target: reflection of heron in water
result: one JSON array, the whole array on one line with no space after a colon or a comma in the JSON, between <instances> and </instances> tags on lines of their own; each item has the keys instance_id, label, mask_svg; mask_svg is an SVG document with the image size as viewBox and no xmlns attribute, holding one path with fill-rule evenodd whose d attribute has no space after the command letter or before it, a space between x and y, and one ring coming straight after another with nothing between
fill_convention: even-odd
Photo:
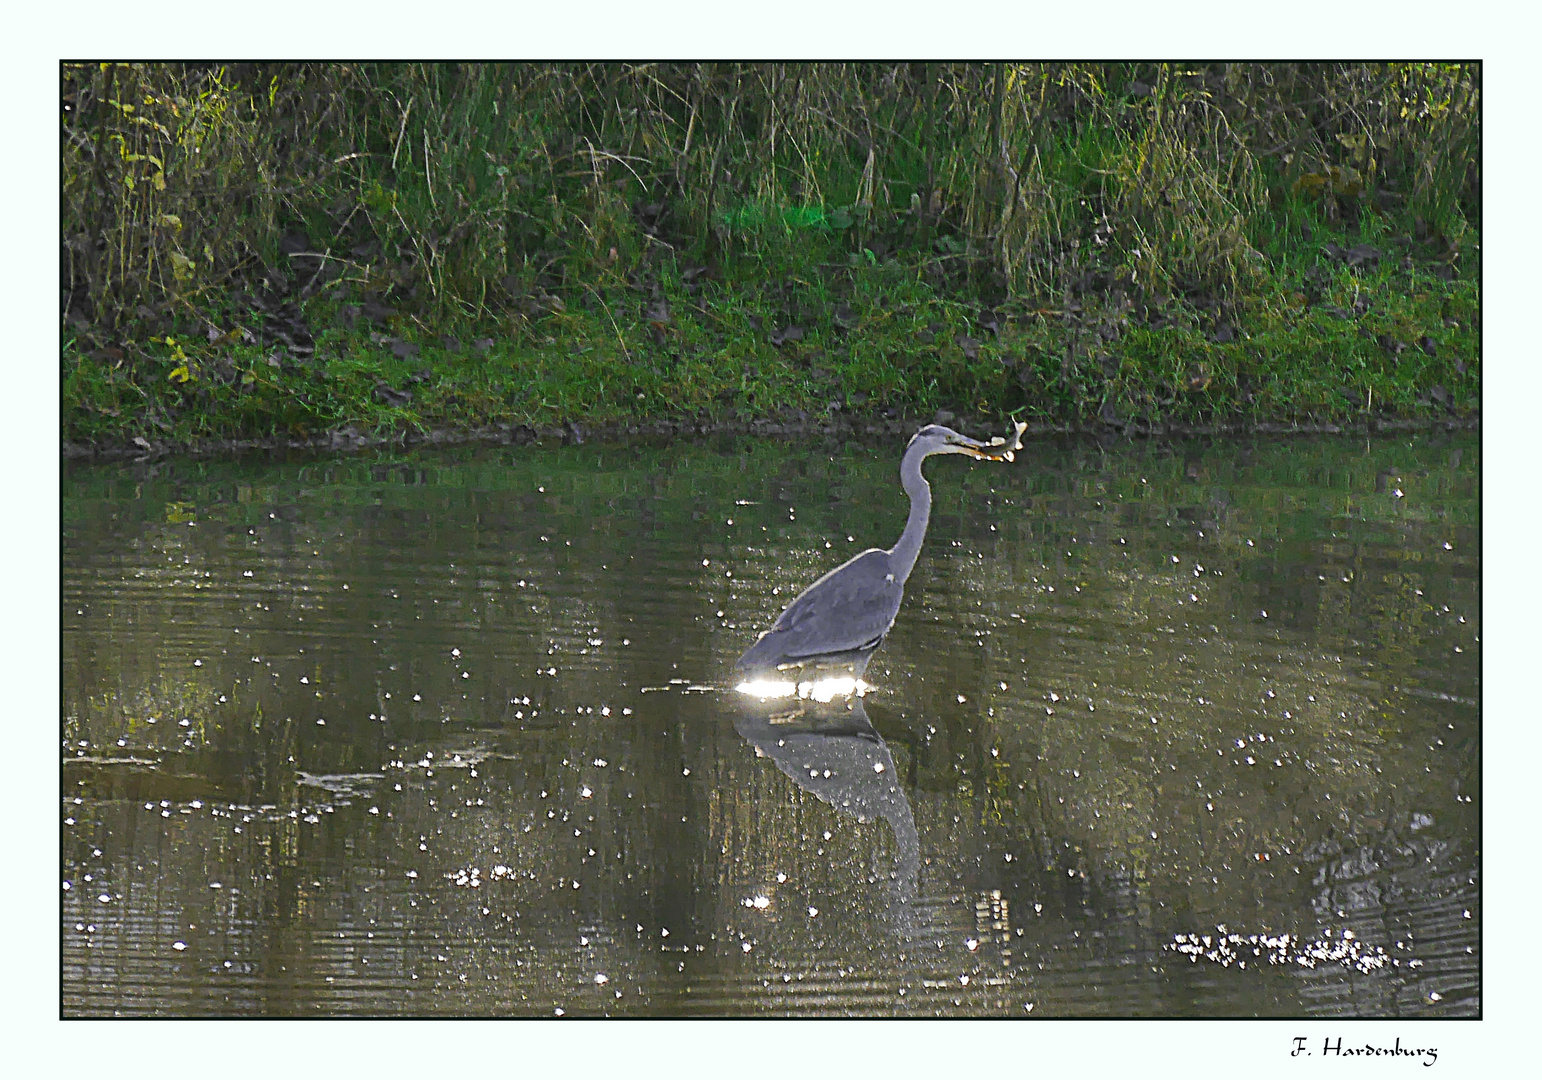
<instances>
[{"instance_id":1,"label":"reflection of heron in water","mask_svg":"<svg viewBox=\"0 0 1542 1080\"><path fill-rule=\"evenodd\" d=\"M897 850L896 871L900 899L908 903L916 894L919 865L919 839L910 804L901 785L890 750L869 721L860 695L825 703L798 699L764 702L761 709L746 708L734 722L738 733L804 790L862 823L886 819L893 831Z\"/></svg>"},{"instance_id":2,"label":"reflection of heron in water","mask_svg":"<svg viewBox=\"0 0 1542 1080\"><path fill-rule=\"evenodd\" d=\"M906 528L892 549L869 548L818 579L789 604L773 624L739 659L735 668L751 679L794 668L850 664L858 676L895 621L903 595L903 586L914 565L927 529L931 504L930 487L920 471L923 460L932 454L963 454L989 461L1012 461L1026 424L1017 423L1010 445L1001 437L983 444L937 424L924 427L911 439L900 465L901 482L911 501Z\"/></svg>"}]
</instances>

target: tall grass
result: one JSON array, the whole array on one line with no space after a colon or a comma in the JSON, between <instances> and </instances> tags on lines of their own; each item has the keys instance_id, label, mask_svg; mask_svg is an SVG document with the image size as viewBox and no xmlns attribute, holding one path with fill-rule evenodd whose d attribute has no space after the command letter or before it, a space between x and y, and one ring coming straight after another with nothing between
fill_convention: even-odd
<instances>
[{"instance_id":1,"label":"tall grass","mask_svg":"<svg viewBox=\"0 0 1542 1080\"><path fill-rule=\"evenodd\" d=\"M67 434L72 438L300 433L355 424L378 430L580 418L954 410L1105 423L1344 417L1382 405L1435 415L1469 406L1478 391L1475 269L1462 265L1481 225L1478 68L1445 64L1001 64L67 64L62 67L62 314ZM1377 246L1379 258L1348 265L1344 248Z\"/></svg>"},{"instance_id":2,"label":"tall grass","mask_svg":"<svg viewBox=\"0 0 1542 1080\"><path fill-rule=\"evenodd\" d=\"M913 251L939 271L993 297L1053 301L1095 275L1140 289L1204 291L1235 298L1258 271L1281 203L1305 191L1323 219L1396 204L1446 234L1478 224L1478 72L1464 65L998 64L280 65L66 65L63 72L65 312L108 327L150 309L206 296L250 270L310 268L316 283L349 279L362 291L409 295L427 318L455 320L511 312L535 289L577 292L621 283L657 254L708 264L784 264L806 258L811 244L825 258ZM286 233L308 242L303 251L283 251Z\"/></svg>"}]
</instances>

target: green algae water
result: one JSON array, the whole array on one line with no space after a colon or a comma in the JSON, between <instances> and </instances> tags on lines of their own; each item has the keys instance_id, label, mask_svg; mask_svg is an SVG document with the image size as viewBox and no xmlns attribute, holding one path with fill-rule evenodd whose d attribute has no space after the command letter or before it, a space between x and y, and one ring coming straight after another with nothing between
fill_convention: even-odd
<instances>
[{"instance_id":1,"label":"green algae water","mask_svg":"<svg viewBox=\"0 0 1542 1080\"><path fill-rule=\"evenodd\" d=\"M763 700L734 691L731 663L799 590L861 548L892 544L908 510L896 476L901 446L740 440L662 445L466 448L343 457L67 466L63 489L62 1002L65 1015L431 1015L1368 1016L1476 1015L1480 1006L1479 439L1447 435L1154 443L1030 442L1011 466L934 458L932 524L895 627L868 667L865 697Z\"/></svg>"}]
</instances>

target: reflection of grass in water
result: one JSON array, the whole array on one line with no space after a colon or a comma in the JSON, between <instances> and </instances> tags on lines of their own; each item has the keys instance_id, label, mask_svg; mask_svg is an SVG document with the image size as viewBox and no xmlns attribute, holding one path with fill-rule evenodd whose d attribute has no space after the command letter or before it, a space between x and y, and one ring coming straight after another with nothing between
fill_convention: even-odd
<instances>
[{"instance_id":1,"label":"reflection of grass in water","mask_svg":"<svg viewBox=\"0 0 1542 1080\"><path fill-rule=\"evenodd\" d=\"M130 670L118 673L125 685L97 694L87 692L78 698L67 697L63 726L65 759L133 755L158 758L164 770L174 758L184 763L170 768L182 781L195 774L231 798L293 805L298 797L293 782L293 756L297 742L296 724L286 721L276 723L266 715L262 703L237 680L218 690L204 668L191 676L176 676L162 672L145 685L136 688L126 684L136 674Z\"/></svg>"},{"instance_id":2,"label":"reflection of grass in water","mask_svg":"<svg viewBox=\"0 0 1542 1080\"><path fill-rule=\"evenodd\" d=\"M92 748L111 747L121 738L131 746L194 749L203 745L218 724L213 715L213 706L220 694L198 676L175 677L163 673L154 685L135 688L126 687L81 697L78 708L65 714L64 725L65 738L72 744L88 739Z\"/></svg>"},{"instance_id":3,"label":"reflection of grass in water","mask_svg":"<svg viewBox=\"0 0 1542 1080\"><path fill-rule=\"evenodd\" d=\"M1193 904L1235 909L1293 864L1311 837L1355 832L1431 801L1452 768L1423 749L1428 716L1391 697L1444 625L1426 610L1437 597L1456 607L1476 589L1474 557L1462 550L1478 521L1477 439L1264 440L1214 447L1152 443L1114 449L1032 442L1014 467L934 465L935 518L908 606L878 664L948 648L976 629L991 631L958 684L981 714L962 790L949 755L937 753L922 789L965 794L978 821L1039 848L1020 855L1044 864L1074 855L1090 873L1188 881ZM455 507L479 507L478 535L545 572L605 564L637 546L712 561L684 590L712 596L736 626L691 637L692 663L735 653L790 595L858 547L893 542L906 510L895 476L899 446L820 445L790 455L784 442L747 440L728 453L682 441L666 448L597 446L384 454L257 468L235 462L197 462L175 477L147 477L129 513L163 525L168 505L196 503L202 528L177 533L183 551L213 567L231 560L220 530L274 529L270 509L286 505L303 521L350 521L360 549L386 543L401 514L415 514L424 551L457 548L470 534ZM81 710L74 722L109 742L126 729L128 714L179 713L216 724L215 691L191 679ZM119 469L75 469L63 514L73 535L113 532L108 505L126 496ZM585 613L627 610L627 576L599 574L585 600ZM980 600L976 616L926 620L928 592ZM551 515L587 523L559 548L537 542ZM1396 468L1403 497L1375 490L1377 474ZM1270 588L1289 603L1252 622ZM946 694L927 709L945 717L961 711ZM1369 677L1355 662L1369 659L1381 667Z\"/></svg>"},{"instance_id":4,"label":"reflection of grass in water","mask_svg":"<svg viewBox=\"0 0 1542 1080\"><path fill-rule=\"evenodd\" d=\"M1000 752L985 771L994 820L1030 839L1041 866L1073 865L1100 879L1174 878L1187 884L1192 905L1225 918L1250 908L1262 891L1261 877L1275 879L1303 863L1303 848L1324 836L1376 837L1414 810L1449 803L1450 766L1425 745L1433 718L1393 710L1381 689L1356 686L1333 659L1311 648L1281 649L1263 640L1250 645L1245 634L1204 655L1200 635L1135 634L1119 649L1078 641L1061 663L1016 671L1022 690L986 697L981 704L996 714L983 722L981 739ZM1057 685L1060 702L1034 702L1033 691ZM1026 645L1000 645L1013 662ZM1016 665L1009 661L986 674L991 679ZM1202 694L1185 694L1190 679L1203 688ZM1082 688L1068 697L1066 680Z\"/></svg>"},{"instance_id":5,"label":"reflection of grass in water","mask_svg":"<svg viewBox=\"0 0 1542 1080\"><path fill-rule=\"evenodd\" d=\"M1251 463L1238 464L1233 448L1185 457L1158 446L1025 477L1029 507L993 511L1003 531L986 546L987 560L933 552L938 579L963 578L988 609L990 659L968 680L986 688L970 715L993 712L974 737L983 791L967 784L957 790L978 798L981 820L1032 838L1041 865L1073 864L1106 879L1173 877L1189 883L1194 904L1224 915L1251 906L1265 883L1301 865L1303 847L1324 836L1374 837L1405 822L1410 811L1448 803L1453 764L1434 752L1435 715L1412 707L1391 686L1438 675L1439 633L1452 633L1458 607L1476 616L1476 576L1440 545L1444 536L1471 543L1479 507L1471 488L1473 440L1463 438L1464 464L1445 446L1387 440L1359 446L1324 440L1254 444ZM1259 620L1259 592L1281 584L1295 608ZM936 627L914 627L903 616L888 650L907 650ZM1377 472L1398 463L1405 499L1374 491ZM1454 608L1443 625L1432 613L1437 596ZM981 511L954 495L961 521ZM1187 504L1203 512L1188 520L1173 511ZM945 698L934 706L940 716L959 711ZM938 753L939 767L972 769ZM966 629L944 616L944 633Z\"/></svg>"}]
</instances>

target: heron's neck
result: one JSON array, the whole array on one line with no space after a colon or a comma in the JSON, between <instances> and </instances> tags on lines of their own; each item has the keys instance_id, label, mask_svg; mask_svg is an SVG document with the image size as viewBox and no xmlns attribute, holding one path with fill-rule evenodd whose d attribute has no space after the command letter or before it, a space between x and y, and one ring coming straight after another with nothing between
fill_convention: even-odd
<instances>
[{"instance_id":1,"label":"heron's neck","mask_svg":"<svg viewBox=\"0 0 1542 1080\"><path fill-rule=\"evenodd\" d=\"M930 489L920 470L926 453L918 446L909 449L902 460L900 472L902 484L910 499L910 510L906 526L900 538L891 550L891 568L897 581L903 583L908 577L916 560L927 529L931 504Z\"/></svg>"}]
</instances>

